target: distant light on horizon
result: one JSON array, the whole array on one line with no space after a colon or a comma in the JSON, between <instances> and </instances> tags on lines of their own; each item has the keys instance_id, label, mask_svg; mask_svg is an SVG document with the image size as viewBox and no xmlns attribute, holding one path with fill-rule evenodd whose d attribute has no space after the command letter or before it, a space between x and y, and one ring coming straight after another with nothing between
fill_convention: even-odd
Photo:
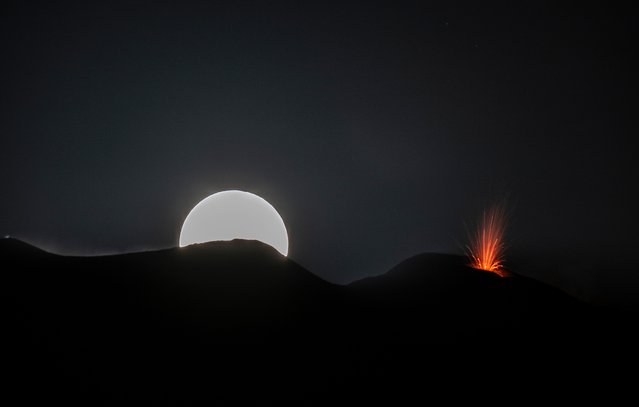
<instances>
[{"instance_id":1,"label":"distant light on horizon","mask_svg":"<svg viewBox=\"0 0 639 407\"><path fill-rule=\"evenodd\" d=\"M273 247L285 257L288 253L288 234L282 218L272 205L262 198L252 193L235 190L226 190L209 196L198 203L187 216L182 227L179 240L179 246L183 247L193 244L214 241L226 241L237 239L258 240Z\"/></svg>"}]
</instances>

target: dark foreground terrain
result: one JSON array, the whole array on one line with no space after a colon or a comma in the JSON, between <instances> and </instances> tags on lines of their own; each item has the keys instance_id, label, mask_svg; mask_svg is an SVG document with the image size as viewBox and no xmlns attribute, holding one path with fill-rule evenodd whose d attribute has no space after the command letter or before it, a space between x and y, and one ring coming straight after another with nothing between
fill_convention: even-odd
<instances>
[{"instance_id":1,"label":"dark foreground terrain","mask_svg":"<svg viewBox=\"0 0 639 407\"><path fill-rule=\"evenodd\" d=\"M67 257L50 254L11 238L0 241L5 317L5 399L15 400L10 405L73 400L88 405L117 405L124 401L146 400L179 405L191 401L241 399L268 401L284 398L331 402L345 393L357 403L387 399L431 398L444 393L449 401L466 398L470 383L486 388L516 387L528 398L558 391L574 400L605 392L607 401L634 393L637 352L636 315L597 307L579 301L557 289L525 277L502 278L467 267L462 256L423 253L403 262L385 274L342 286L326 282L268 246L254 241L217 242L176 249L102 257ZM476 393L477 399L499 399L503 392Z\"/></svg>"}]
</instances>

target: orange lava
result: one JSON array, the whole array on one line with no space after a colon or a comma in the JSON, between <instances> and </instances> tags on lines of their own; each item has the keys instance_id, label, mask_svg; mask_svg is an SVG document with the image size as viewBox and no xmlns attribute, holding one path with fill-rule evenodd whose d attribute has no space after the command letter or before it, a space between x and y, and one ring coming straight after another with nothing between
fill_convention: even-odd
<instances>
[{"instance_id":1,"label":"orange lava","mask_svg":"<svg viewBox=\"0 0 639 407\"><path fill-rule=\"evenodd\" d=\"M496 204L484 212L479 225L475 233L470 236L470 243L467 247L470 260L469 266L474 268L491 272L503 277L509 276L509 273L503 268L505 249L504 237L506 228L506 215L505 206Z\"/></svg>"}]
</instances>

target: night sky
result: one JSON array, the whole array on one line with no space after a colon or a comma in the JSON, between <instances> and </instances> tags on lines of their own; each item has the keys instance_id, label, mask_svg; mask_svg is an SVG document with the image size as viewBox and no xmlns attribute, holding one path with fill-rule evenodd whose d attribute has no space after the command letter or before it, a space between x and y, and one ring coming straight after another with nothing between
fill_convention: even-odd
<instances>
[{"instance_id":1,"label":"night sky","mask_svg":"<svg viewBox=\"0 0 639 407\"><path fill-rule=\"evenodd\" d=\"M268 200L281 214L289 230L290 257L328 281L344 282L383 272L405 258L424 251L463 252L467 229L489 201L508 195L512 211L508 242L514 257L539 259L559 256L569 267L545 268L545 278L619 287L637 285L636 260L639 204L637 150L632 144L637 135L637 18L625 9L572 7L558 8L554 2L491 6L484 4L406 2L330 4L326 2L198 2L176 1L112 5L3 2L1 9L0 167L2 172L0 231L62 254L91 254L176 247L181 224L192 207L207 195L226 189L248 190ZM624 264L603 270L598 264Z\"/></svg>"}]
</instances>

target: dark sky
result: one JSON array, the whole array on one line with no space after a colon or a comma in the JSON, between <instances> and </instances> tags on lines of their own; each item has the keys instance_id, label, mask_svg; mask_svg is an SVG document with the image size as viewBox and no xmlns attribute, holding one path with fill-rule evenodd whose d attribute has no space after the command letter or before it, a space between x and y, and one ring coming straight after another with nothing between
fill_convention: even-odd
<instances>
[{"instance_id":1,"label":"dark sky","mask_svg":"<svg viewBox=\"0 0 639 407\"><path fill-rule=\"evenodd\" d=\"M3 2L1 8L0 167L2 171L1 231L61 253L103 253L175 246L183 218L199 200L223 189L242 189L261 195L276 207L289 227L290 256L323 278L341 282L384 271L405 258L423 251L461 252L465 240L465 223L471 223L488 201L507 193L513 208L509 242L513 253L560 253L599 261L612 252L629 259L637 252L637 148L632 145L637 133L637 17L622 8L557 7L554 2L504 5L410 2L330 4L326 2L197 2L177 1L111 5Z\"/></svg>"}]
</instances>

